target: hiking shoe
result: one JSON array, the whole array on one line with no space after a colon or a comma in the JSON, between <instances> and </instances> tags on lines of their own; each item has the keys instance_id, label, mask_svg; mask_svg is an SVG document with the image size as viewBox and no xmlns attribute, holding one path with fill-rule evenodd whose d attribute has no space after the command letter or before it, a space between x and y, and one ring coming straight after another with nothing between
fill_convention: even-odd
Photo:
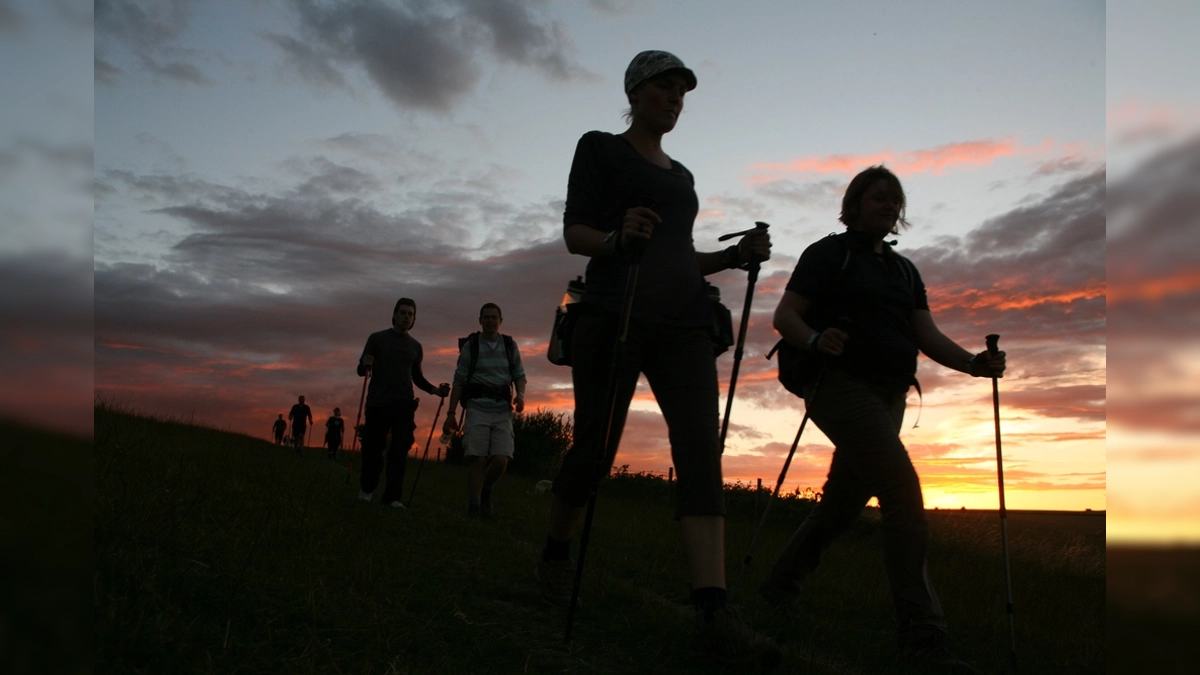
<instances>
[{"instance_id":1,"label":"hiking shoe","mask_svg":"<svg viewBox=\"0 0 1200 675\"><path fill-rule=\"evenodd\" d=\"M773 670L782 661L782 651L773 641L754 632L745 620L730 606L708 613L701 610L696 611L696 628L691 647L692 654L709 657L727 667L754 668L762 672Z\"/></svg>"},{"instance_id":2,"label":"hiking shoe","mask_svg":"<svg viewBox=\"0 0 1200 675\"><path fill-rule=\"evenodd\" d=\"M570 605L576 570L575 562L571 559L555 560L546 560L540 559L535 569L535 577L543 600L550 604L567 609ZM575 609L582 609L582 598L576 598Z\"/></svg>"},{"instance_id":3,"label":"hiking shoe","mask_svg":"<svg viewBox=\"0 0 1200 675\"><path fill-rule=\"evenodd\" d=\"M479 515L485 519L492 518L495 513L493 503L489 500L481 502Z\"/></svg>"},{"instance_id":4,"label":"hiking shoe","mask_svg":"<svg viewBox=\"0 0 1200 675\"><path fill-rule=\"evenodd\" d=\"M467 514L468 519L476 519L480 518L481 513L480 505L473 504L469 504Z\"/></svg>"},{"instance_id":5,"label":"hiking shoe","mask_svg":"<svg viewBox=\"0 0 1200 675\"><path fill-rule=\"evenodd\" d=\"M373 493L364 492L360 489L358 497L360 500L370 502L373 496Z\"/></svg>"},{"instance_id":6,"label":"hiking shoe","mask_svg":"<svg viewBox=\"0 0 1200 675\"><path fill-rule=\"evenodd\" d=\"M406 510L405 505L398 500L397 500L390 503L389 506L395 509L401 510L402 511Z\"/></svg>"},{"instance_id":7,"label":"hiking shoe","mask_svg":"<svg viewBox=\"0 0 1200 675\"><path fill-rule=\"evenodd\" d=\"M790 618L796 618L800 615L799 592L794 584L779 584L768 578L759 585L759 594L773 610Z\"/></svg>"},{"instance_id":8,"label":"hiking shoe","mask_svg":"<svg viewBox=\"0 0 1200 675\"><path fill-rule=\"evenodd\" d=\"M946 644L944 635L930 640L901 648L901 659L911 664L922 668L928 672L949 673L968 675L978 673L975 669L952 652Z\"/></svg>"}]
</instances>

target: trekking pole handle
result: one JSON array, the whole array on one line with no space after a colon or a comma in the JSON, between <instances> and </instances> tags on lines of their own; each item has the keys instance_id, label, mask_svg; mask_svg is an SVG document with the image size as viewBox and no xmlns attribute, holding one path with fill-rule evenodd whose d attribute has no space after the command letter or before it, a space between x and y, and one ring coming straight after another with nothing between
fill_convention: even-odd
<instances>
[{"instance_id":1,"label":"trekking pole handle","mask_svg":"<svg viewBox=\"0 0 1200 675\"><path fill-rule=\"evenodd\" d=\"M755 231L769 228L769 224L761 221L756 221L754 228L732 233L721 235L718 239L718 241L725 241L737 237L743 236Z\"/></svg>"},{"instance_id":2,"label":"trekking pole handle","mask_svg":"<svg viewBox=\"0 0 1200 675\"><path fill-rule=\"evenodd\" d=\"M1000 336L997 334L990 334L985 337L985 339L987 350L992 354L996 354L998 351L998 343Z\"/></svg>"}]
</instances>

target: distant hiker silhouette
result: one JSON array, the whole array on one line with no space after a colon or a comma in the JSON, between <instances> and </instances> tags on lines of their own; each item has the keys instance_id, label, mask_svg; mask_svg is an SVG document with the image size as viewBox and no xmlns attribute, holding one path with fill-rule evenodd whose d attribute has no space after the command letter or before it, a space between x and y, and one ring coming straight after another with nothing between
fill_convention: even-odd
<instances>
[{"instance_id":1,"label":"distant hiker silhouette","mask_svg":"<svg viewBox=\"0 0 1200 675\"><path fill-rule=\"evenodd\" d=\"M274 423L272 429L276 445L282 445L287 427L287 423L284 419L284 415L282 413L278 415L278 419Z\"/></svg>"},{"instance_id":2,"label":"distant hiker silhouette","mask_svg":"<svg viewBox=\"0 0 1200 675\"><path fill-rule=\"evenodd\" d=\"M325 424L326 428L325 439L329 459L336 460L338 450L342 445L345 427L344 421L341 416L340 408L335 407L333 410L333 416L327 419Z\"/></svg>"},{"instance_id":3,"label":"distant hiker silhouette","mask_svg":"<svg viewBox=\"0 0 1200 675\"><path fill-rule=\"evenodd\" d=\"M305 398L302 394L298 399L298 403L294 404L289 412L288 417L292 422L292 436L296 449L298 455L304 446L305 437L307 428L313 421L311 410L305 403Z\"/></svg>"}]
</instances>

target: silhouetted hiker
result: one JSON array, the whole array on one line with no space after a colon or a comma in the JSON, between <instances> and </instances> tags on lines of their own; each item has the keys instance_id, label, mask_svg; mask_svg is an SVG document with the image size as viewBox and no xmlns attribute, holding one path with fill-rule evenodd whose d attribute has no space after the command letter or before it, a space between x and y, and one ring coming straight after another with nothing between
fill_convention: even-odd
<instances>
[{"instance_id":1,"label":"silhouetted hiker","mask_svg":"<svg viewBox=\"0 0 1200 675\"><path fill-rule=\"evenodd\" d=\"M719 437L718 386L714 344L707 328L714 322L703 276L769 257L770 243L766 228L749 235L724 251L698 253L691 238L699 204L691 172L661 149L662 136L673 129L684 106L684 94L696 87L696 76L676 57L662 50L638 53L624 73L630 128L618 135L592 130L579 139L570 172L563 224L568 251L589 257L580 317L570 338L575 401L574 440L555 479L548 535L536 570L544 600L569 608L576 569L569 552L573 535L597 482L609 472L639 374L644 372L668 426L672 458L679 475L674 517L679 520L689 569L696 620L692 651L723 662L773 667L782 657L777 645L756 633L727 605L724 538L725 513ZM620 350L609 456L603 455L610 416L608 393L625 293L633 295L627 338ZM641 255L635 287L627 288L631 267Z\"/></svg>"},{"instance_id":2,"label":"silhouetted hiker","mask_svg":"<svg viewBox=\"0 0 1200 675\"><path fill-rule=\"evenodd\" d=\"M366 342L356 373L362 378L370 368L371 376L365 407L365 418L362 436L362 464L359 499L370 501L379 483L384 461L384 447L387 443L386 479L382 501L383 505L403 509L401 500L406 457L414 442L416 400L413 395L413 385L432 395L444 397L450 393L450 385L444 382L435 388L423 375L421 367L423 352L422 345L408 333L415 321L415 302L408 298L400 298L394 307L391 328L371 334ZM390 430L392 437L389 445L386 440Z\"/></svg>"},{"instance_id":3,"label":"silhouetted hiker","mask_svg":"<svg viewBox=\"0 0 1200 675\"><path fill-rule=\"evenodd\" d=\"M919 480L900 437L907 389L915 383L918 351L946 367L978 377L1001 377L1006 365L1004 352L971 354L942 333L935 324L921 277L910 260L894 252L885 238L905 226L905 194L898 178L883 166L867 168L852 179L844 195L840 219L848 231L821 239L804 250L774 315L774 326L786 341L811 356L814 363L804 391L810 418L836 446L822 497L792 537L759 590L770 605L790 613L803 611L798 599L804 579L817 568L822 551L855 520L872 495L878 498L883 521L885 564L899 623L899 645L904 659L952 672L975 672L947 648L945 616L925 570L929 532Z\"/></svg>"},{"instance_id":4,"label":"silhouetted hiker","mask_svg":"<svg viewBox=\"0 0 1200 675\"><path fill-rule=\"evenodd\" d=\"M340 408L335 407L333 410L333 416L327 419L326 424L325 443L328 449L328 455L330 460L336 460L338 450L340 449L343 439L345 425L340 413Z\"/></svg>"},{"instance_id":5,"label":"silhouetted hiker","mask_svg":"<svg viewBox=\"0 0 1200 675\"><path fill-rule=\"evenodd\" d=\"M311 410L305 403L305 398L302 394L298 399L298 403L293 405L287 417L292 421L292 435L297 454L299 454L304 446L304 442L306 433L307 426L313 422Z\"/></svg>"},{"instance_id":6,"label":"silhouetted hiker","mask_svg":"<svg viewBox=\"0 0 1200 675\"><path fill-rule=\"evenodd\" d=\"M468 517L490 517L495 514L492 499L493 486L501 478L514 453L513 409L518 413L524 411L524 394L527 382L518 347L512 337L499 334L502 317L501 309L495 303L486 303L480 309L479 322L482 330L471 335L461 347L443 433L452 434L457 431L456 409L461 400L465 411L463 443L464 456L471 459L468 474Z\"/></svg>"},{"instance_id":7,"label":"silhouetted hiker","mask_svg":"<svg viewBox=\"0 0 1200 675\"><path fill-rule=\"evenodd\" d=\"M278 415L278 419L273 423L273 433L276 445L282 445L284 437L287 427L287 423L284 419L284 415L282 413Z\"/></svg>"}]
</instances>

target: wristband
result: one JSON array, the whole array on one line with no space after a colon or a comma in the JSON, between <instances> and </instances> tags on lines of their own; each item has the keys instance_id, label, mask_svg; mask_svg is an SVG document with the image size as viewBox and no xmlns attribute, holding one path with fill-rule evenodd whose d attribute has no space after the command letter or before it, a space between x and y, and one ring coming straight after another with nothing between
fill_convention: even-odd
<instances>
[{"instance_id":1,"label":"wristband","mask_svg":"<svg viewBox=\"0 0 1200 675\"><path fill-rule=\"evenodd\" d=\"M620 227L609 232L604 239L604 245L607 252L612 255L620 254L621 250L621 229Z\"/></svg>"},{"instance_id":2,"label":"wristband","mask_svg":"<svg viewBox=\"0 0 1200 675\"><path fill-rule=\"evenodd\" d=\"M811 335L807 342L807 346L810 351L817 351L817 346L824 331L817 331Z\"/></svg>"},{"instance_id":3,"label":"wristband","mask_svg":"<svg viewBox=\"0 0 1200 675\"><path fill-rule=\"evenodd\" d=\"M721 259L722 263L726 269L734 269L740 266L740 255L738 245L732 245L721 251Z\"/></svg>"}]
</instances>

